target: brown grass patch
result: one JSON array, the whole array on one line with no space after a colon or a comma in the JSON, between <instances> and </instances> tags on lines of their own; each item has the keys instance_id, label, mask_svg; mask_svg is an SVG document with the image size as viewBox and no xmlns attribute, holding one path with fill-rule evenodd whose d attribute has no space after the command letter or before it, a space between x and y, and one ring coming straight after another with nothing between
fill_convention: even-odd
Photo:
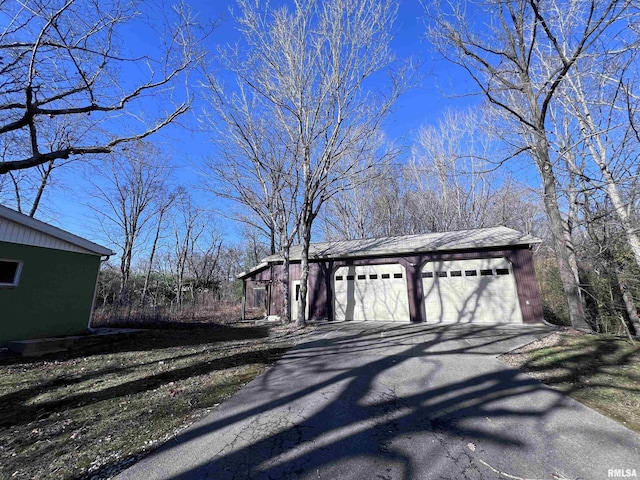
<instances>
[{"instance_id":1,"label":"brown grass patch","mask_svg":"<svg viewBox=\"0 0 640 480\"><path fill-rule=\"evenodd\" d=\"M156 327L174 326L178 324L208 324L231 325L241 321L241 306L235 303L214 302L206 305L161 306L151 307L109 305L98 308L94 311L91 326L95 328L104 327L151 328ZM247 309L244 316L248 320L255 320L264 318L264 309Z\"/></svg>"},{"instance_id":2,"label":"brown grass patch","mask_svg":"<svg viewBox=\"0 0 640 480\"><path fill-rule=\"evenodd\" d=\"M569 330L553 334L500 357L509 365L521 369L546 384L567 393L571 397L634 430L640 432L640 344L612 335L591 335Z\"/></svg>"}]
</instances>

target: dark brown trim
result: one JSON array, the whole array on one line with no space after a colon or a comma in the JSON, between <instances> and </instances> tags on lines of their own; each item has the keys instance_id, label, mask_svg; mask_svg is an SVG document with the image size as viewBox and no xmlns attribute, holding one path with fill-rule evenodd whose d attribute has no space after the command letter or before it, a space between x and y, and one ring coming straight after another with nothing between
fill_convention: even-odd
<instances>
[{"instance_id":1,"label":"dark brown trim","mask_svg":"<svg viewBox=\"0 0 640 480\"><path fill-rule=\"evenodd\" d=\"M337 268L345 266L400 264L404 266L406 272L410 319L414 323L426 322L421 274L423 265L431 261L457 260L505 257L511 263L524 324L543 322L542 304L533 265L532 253L524 244L511 247L458 251L447 251L388 257L383 256L335 259L310 259L309 290L308 294L309 316L310 320L334 320L333 276ZM269 268L257 272L252 276L255 280L245 279L245 282L268 282L269 298L268 314L279 315L282 309L281 283L277 280L282 277L282 264L272 264ZM300 262L292 262L290 266L290 283L301 279Z\"/></svg>"}]
</instances>

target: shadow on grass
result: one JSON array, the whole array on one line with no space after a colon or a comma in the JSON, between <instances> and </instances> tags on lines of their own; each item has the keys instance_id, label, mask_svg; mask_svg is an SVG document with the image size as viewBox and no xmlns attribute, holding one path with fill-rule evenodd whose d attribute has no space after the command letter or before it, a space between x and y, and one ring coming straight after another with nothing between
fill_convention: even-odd
<instances>
[{"instance_id":1,"label":"shadow on grass","mask_svg":"<svg viewBox=\"0 0 640 480\"><path fill-rule=\"evenodd\" d=\"M601 336L590 335L577 337L568 336L557 346L544 348L534 354L521 368L534 374L543 374L547 385L559 387L565 387L564 391L578 390L585 386L611 388L617 390L629 392L640 392L637 386L640 382L640 369L634 373L632 369L637 368L640 357L640 345L631 345L625 340ZM611 381L603 382L602 378L610 377Z\"/></svg>"},{"instance_id":2,"label":"shadow on grass","mask_svg":"<svg viewBox=\"0 0 640 480\"><path fill-rule=\"evenodd\" d=\"M9 427L31 422L37 419L92 402L94 403L144 392L157 389L170 383L208 374L217 370L222 370L256 363L267 364L271 363L285 352L287 348L273 348L264 350L245 352L213 359L179 368L170 369L153 374L146 375L141 378L123 382L107 388L100 388L96 386L94 390L81 393L72 393L56 400L31 403L31 399L48 390L68 386L93 377L102 377L108 374L117 375L121 369L116 367L107 372L103 371L92 373L80 378L76 377L60 377L48 382L29 388L17 390L6 395L0 396L0 427Z\"/></svg>"},{"instance_id":3,"label":"shadow on grass","mask_svg":"<svg viewBox=\"0 0 640 480\"><path fill-rule=\"evenodd\" d=\"M35 357L21 357L17 355L13 355L0 359L0 366L36 363L43 361L63 361L96 355L130 352L150 351L180 347L196 347L202 345L245 340L257 340L269 337L269 327L265 326L231 327L214 324L207 326L200 324L173 324L161 329L151 329L106 335L87 335L80 338L71 349L64 352L53 353Z\"/></svg>"},{"instance_id":4,"label":"shadow on grass","mask_svg":"<svg viewBox=\"0 0 640 480\"><path fill-rule=\"evenodd\" d=\"M640 433L640 345L618 337L599 335L562 335L558 344L544 347L526 354L516 352L515 357L525 355L525 361L517 360L520 368L534 376L547 385L551 386L633 430Z\"/></svg>"}]
</instances>

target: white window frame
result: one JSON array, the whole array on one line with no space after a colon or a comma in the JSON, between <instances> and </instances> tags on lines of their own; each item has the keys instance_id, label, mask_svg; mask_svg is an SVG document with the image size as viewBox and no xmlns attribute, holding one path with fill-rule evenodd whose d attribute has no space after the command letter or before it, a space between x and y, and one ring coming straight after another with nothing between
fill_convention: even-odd
<instances>
[{"instance_id":1,"label":"white window frame","mask_svg":"<svg viewBox=\"0 0 640 480\"><path fill-rule=\"evenodd\" d=\"M23 265L24 261L20 260L5 258L0 258L0 262L15 263L17 264L16 272L12 283L0 283L0 288L16 288L19 284Z\"/></svg>"}]
</instances>

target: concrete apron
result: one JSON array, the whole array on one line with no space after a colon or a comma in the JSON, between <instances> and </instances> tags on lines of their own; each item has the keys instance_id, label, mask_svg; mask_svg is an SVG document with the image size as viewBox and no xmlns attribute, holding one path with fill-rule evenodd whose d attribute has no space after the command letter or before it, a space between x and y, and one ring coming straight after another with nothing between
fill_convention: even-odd
<instances>
[{"instance_id":1,"label":"concrete apron","mask_svg":"<svg viewBox=\"0 0 640 480\"><path fill-rule=\"evenodd\" d=\"M463 479L607 479L611 469L640 469L640 436L603 416L503 364L495 356L550 333L540 327L441 326L347 323L324 327L305 343L287 353L276 365L206 417L116 478L125 479L183 479L200 478L229 479L425 479L440 478Z\"/></svg>"}]
</instances>

